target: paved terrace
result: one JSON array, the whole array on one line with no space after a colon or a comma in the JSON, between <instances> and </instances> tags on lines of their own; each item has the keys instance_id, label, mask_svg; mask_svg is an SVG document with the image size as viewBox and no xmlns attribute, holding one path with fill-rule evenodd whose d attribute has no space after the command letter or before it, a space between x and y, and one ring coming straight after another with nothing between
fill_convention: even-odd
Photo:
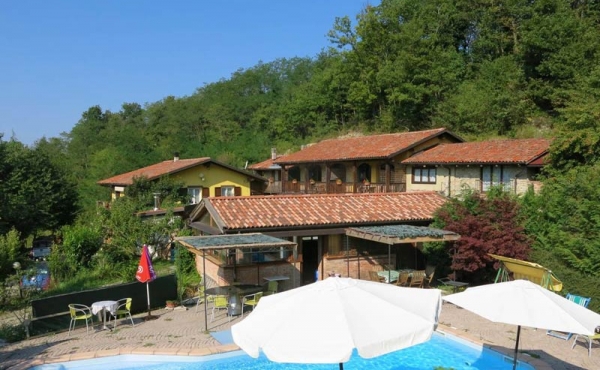
<instances>
[{"instance_id":1,"label":"paved terrace","mask_svg":"<svg viewBox=\"0 0 600 370\"><path fill-rule=\"evenodd\" d=\"M115 331L101 331L91 330L88 334L79 322L78 327L69 337L66 332L34 338L0 347L0 369L26 369L34 365L122 354L204 355L236 350L237 346L231 344L222 345L209 334L204 333L204 313L201 308L196 314L195 305L186 310L171 310L163 309L152 311L153 315L158 316L157 320L143 321L145 314L134 316L135 327L131 327L126 320L120 320ZM590 358L584 345L580 344L571 350L572 340L567 341L547 336L545 330L523 328L521 334L520 359L526 359L538 369L600 369L600 346L595 344ZM493 323L449 303L444 303L441 316L439 329L488 346L512 355L516 336L516 327L507 325ZM223 310L209 326L209 331L219 331L227 329L241 317L229 322Z\"/></svg>"}]
</instances>

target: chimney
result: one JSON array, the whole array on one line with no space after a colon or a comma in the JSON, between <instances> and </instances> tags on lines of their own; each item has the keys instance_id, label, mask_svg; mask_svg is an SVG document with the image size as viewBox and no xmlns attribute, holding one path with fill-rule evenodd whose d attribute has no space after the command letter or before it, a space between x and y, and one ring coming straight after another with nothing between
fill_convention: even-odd
<instances>
[{"instance_id":1,"label":"chimney","mask_svg":"<svg viewBox=\"0 0 600 370\"><path fill-rule=\"evenodd\" d=\"M161 193L153 193L154 197L154 211L155 211L159 210L160 200L159 198L160 194Z\"/></svg>"},{"instance_id":2,"label":"chimney","mask_svg":"<svg viewBox=\"0 0 600 370\"><path fill-rule=\"evenodd\" d=\"M271 148L271 159L273 160L277 159L277 152L276 148Z\"/></svg>"},{"instance_id":3,"label":"chimney","mask_svg":"<svg viewBox=\"0 0 600 370\"><path fill-rule=\"evenodd\" d=\"M174 162L178 161L179 159L179 152L174 152Z\"/></svg>"}]
</instances>

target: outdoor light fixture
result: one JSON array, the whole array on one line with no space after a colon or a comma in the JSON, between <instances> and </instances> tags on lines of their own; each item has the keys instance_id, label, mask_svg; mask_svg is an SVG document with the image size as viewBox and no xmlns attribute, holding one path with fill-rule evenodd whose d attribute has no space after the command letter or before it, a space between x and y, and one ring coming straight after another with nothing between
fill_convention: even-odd
<instances>
[{"instance_id":1,"label":"outdoor light fixture","mask_svg":"<svg viewBox=\"0 0 600 370\"><path fill-rule=\"evenodd\" d=\"M200 173L199 176L199 177L201 181L205 181L205 177L204 173Z\"/></svg>"}]
</instances>

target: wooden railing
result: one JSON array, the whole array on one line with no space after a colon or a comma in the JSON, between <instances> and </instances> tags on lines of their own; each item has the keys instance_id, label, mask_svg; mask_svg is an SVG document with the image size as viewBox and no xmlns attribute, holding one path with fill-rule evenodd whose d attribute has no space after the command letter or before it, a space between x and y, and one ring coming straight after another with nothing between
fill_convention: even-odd
<instances>
[{"instance_id":1,"label":"wooden railing","mask_svg":"<svg viewBox=\"0 0 600 370\"><path fill-rule=\"evenodd\" d=\"M278 183L282 193L293 194L332 194L355 193L376 193L399 192L406 192L406 183L393 183L388 186L382 183L371 183L367 185L361 183L357 184L356 191L353 183L345 182L340 183L332 182L328 183L322 182L317 182L308 185L304 182L285 182L285 188L282 188L280 182L273 182L272 185ZM270 188L275 190L275 187Z\"/></svg>"}]
</instances>

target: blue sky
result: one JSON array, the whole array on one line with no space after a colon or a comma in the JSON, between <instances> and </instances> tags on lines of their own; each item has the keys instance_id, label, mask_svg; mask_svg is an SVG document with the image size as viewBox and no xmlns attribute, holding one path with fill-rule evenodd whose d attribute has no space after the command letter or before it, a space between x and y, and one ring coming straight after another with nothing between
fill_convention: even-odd
<instances>
[{"instance_id":1,"label":"blue sky","mask_svg":"<svg viewBox=\"0 0 600 370\"><path fill-rule=\"evenodd\" d=\"M278 58L313 57L330 45L326 36L336 17L349 16L352 20L368 4L377 5L379 0L234 0L191 1L123 0L67 0L61 1L21 0L0 3L0 130L6 141L12 137L28 145L43 137L57 137L62 132L69 132L88 108L95 105L117 112L124 102L151 103L171 95L179 97L190 95L199 87L229 76L238 69L252 67L260 61L269 62Z\"/></svg>"}]
</instances>

